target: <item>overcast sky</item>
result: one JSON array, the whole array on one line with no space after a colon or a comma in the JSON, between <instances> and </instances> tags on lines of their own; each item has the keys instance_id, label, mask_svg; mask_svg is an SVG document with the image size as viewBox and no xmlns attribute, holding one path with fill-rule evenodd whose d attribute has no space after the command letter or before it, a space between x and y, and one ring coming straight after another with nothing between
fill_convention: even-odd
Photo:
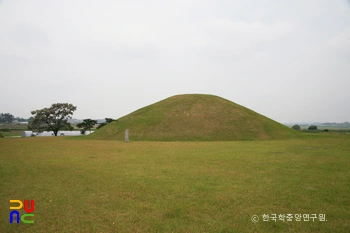
<instances>
[{"instance_id":1,"label":"overcast sky","mask_svg":"<svg viewBox=\"0 0 350 233\"><path fill-rule=\"evenodd\" d=\"M62 0L58 1L38 0L0 0L0 112L8 112L21 117L29 117L32 110L48 107L53 103L68 102L78 106L73 118L118 118L140 108L176 94L193 93L214 94L249 108L281 123L332 121L339 122L350 121L350 0L296 0L292 1L272 0L124 0Z\"/></svg>"}]
</instances>

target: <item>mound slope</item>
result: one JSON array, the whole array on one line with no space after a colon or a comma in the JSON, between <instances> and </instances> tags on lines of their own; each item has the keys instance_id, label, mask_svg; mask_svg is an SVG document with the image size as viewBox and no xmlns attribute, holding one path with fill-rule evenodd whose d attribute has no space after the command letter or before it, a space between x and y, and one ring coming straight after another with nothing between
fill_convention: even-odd
<instances>
[{"instance_id":1,"label":"mound slope","mask_svg":"<svg viewBox=\"0 0 350 233\"><path fill-rule=\"evenodd\" d=\"M187 94L173 96L135 111L103 127L87 137L91 139L99 139L124 140L124 133L125 129L129 129L130 141L217 141L240 140L256 140L283 139L295 137L298 133L287 127L249 109L218 96L198 94Z\"/></svg>"}]
</instances>

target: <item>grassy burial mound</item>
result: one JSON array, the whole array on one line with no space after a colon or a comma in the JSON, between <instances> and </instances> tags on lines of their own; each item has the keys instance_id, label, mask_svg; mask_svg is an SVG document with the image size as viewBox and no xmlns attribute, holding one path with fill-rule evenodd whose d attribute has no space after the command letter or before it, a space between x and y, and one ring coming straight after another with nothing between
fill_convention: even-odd
<instances>
[{"instance_id":1,"label":"grassy burial mound","mask_svg":"<svg viewBox=\"0 0 350 233\"><path fill-rule=\"evenodd\" d=\"M253 111L223 98L217 96L200 94L186 94L173 96L156 103L149 105L118 119L118 122L113 122L105 126L98 130L93 134L87 137L91 139L99 139L124 140L124 133L125 129L129 129L130 140L133 141L220 141L237 140L255 140L282 139L294 137L299 134L295 131L283 125Z\"/></svg>"}]
</instances>

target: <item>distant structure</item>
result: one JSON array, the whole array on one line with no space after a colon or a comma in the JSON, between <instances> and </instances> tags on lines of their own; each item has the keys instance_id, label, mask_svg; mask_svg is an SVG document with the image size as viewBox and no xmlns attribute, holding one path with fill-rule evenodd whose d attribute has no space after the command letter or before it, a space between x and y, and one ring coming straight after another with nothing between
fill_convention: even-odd
<instances>
[{"instance_id":1,"label":"distant structure","mask_svg":"<svg viewBox=\"0 0 350 233\"><path fill-rule=\"evenodd\" d=\"M46 131L39 133L31 131L23 131L22 133L22 137L32 137L30 136L43 137L54 136L54 135L53 131ZM57 136L80 136L81 134L81 132L79 131L58 131ZM86 130L85 135L87 135L94 132L95 131L87 131Z\"/></svg>"},{"instance_id":2,"label":"distant structure","mask_svg":"<svg viewBox=\"0 0 350 233\"><path fill-rule=\"evenodd\" d=\"M126 129L125 132L125 142L129 142L129 129Z\"/></svg>"}]
</instances>

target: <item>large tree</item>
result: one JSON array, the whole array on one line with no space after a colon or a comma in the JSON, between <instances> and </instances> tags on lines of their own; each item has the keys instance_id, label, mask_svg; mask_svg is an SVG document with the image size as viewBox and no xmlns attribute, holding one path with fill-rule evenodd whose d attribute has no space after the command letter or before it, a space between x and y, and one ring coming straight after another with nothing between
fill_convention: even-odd
<instances>
[{"instance_id":1,"label":"large tree","mask_svg":"<svg viewBox=\"0 0 350 233\"><path fill-rule=\"evenodd\" d=\"M83 122L82 122L78 124L77 125L78 128L83 128L81 132L83 134L85 134L86 131L90 131L91 134L91 128L92 128L97 124L97 120L88 119L84 119Z\"/></svg>"},{"instance_id":2,"label":"large tree","mask_svg":"<svg viewBox=\"0 0 350 233\"><path fill-rule=\"evenodd\" d=\"M57 136L57 132L62 129L72 129L72 127L68 121L68 119L71 119L74 111L78 108L77 107L67 103L56 103L51 105L51 107L32 111L31 114L33 115L29 120L28 124L28 128L38 132L47 131L53 131L54 135Z\"/></svg>"}]
</instances>

